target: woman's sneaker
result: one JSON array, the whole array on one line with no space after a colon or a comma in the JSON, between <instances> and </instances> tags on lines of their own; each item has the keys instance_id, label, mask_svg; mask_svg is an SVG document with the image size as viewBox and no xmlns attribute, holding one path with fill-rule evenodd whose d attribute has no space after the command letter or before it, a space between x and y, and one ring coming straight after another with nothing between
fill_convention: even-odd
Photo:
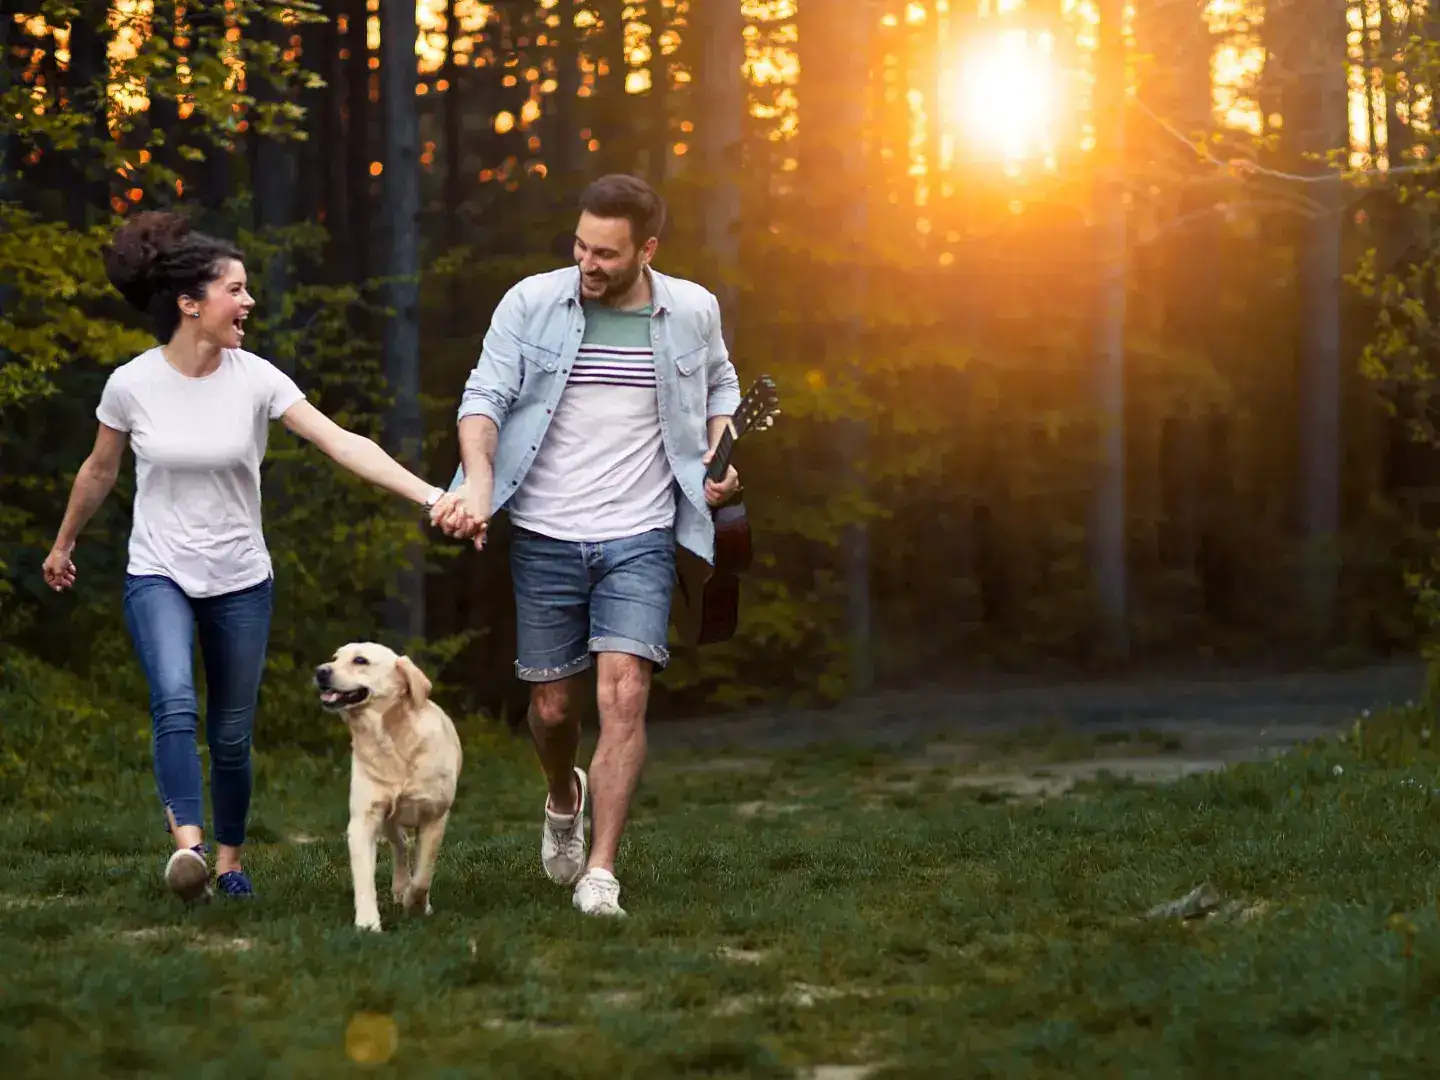
<instances>
[{"instance_id":1,"label":"woman's sneaker","mask_svg":"<svg viewBox=\"0 0 1440 1080\"><path fill-rule=\"evenodd\" d=\"M165 871L165 881L170 890L186 903L193 903L210 897L209 870L204 844L198 844L193 847L177 849L169 858Z\"/></svg>"},{"instance_id":2,"label":"woman's sneaker","mask_svg":"<svg viewBox=\"0 0 1440 1080\"><path fill-rule=\"evenodd\" d=\"M250 898L254 896L254 890L248 877L242 869L235 869L218 875L216 879L216 885L226 896Z\"/></svg>"}]
</instances>

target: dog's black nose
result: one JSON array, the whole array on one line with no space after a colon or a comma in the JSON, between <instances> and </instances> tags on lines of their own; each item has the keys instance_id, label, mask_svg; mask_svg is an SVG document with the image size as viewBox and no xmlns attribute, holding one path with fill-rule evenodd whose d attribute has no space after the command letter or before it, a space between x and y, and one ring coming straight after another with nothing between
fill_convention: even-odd
<instances>
[{"instance_id":1,"label":"dog's black nose","mask_svg":"<svg viewBox=\"0 0 1440 1080\"><path fill-rule=\"evenodd\" d=\"M327 688L330 683L332 672L332 667L328 664L318 666L315 670L315 681L318 687L322 688Z\"/></svg>"}]
</instances>

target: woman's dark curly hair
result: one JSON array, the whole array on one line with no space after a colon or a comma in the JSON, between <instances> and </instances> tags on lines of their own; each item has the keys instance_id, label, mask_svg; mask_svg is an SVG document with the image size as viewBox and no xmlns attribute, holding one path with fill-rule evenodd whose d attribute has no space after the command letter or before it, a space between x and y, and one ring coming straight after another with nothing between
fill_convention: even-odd
<instances>
[{"instance_id":1,"label":"woman's dark curly hair","mask_svg":"<svg viewBox=\"0 0 1440 1080\"><path fill-rule=\"evenodd\" d=\"M219 277L225 260L244 261L241 252L232 244L192 230L184 217L171 212L144 211L122 225L103 252L108 279L132 307L150 316L161 344L171 339L181 317L177 301L182 295L201 301L208 285Z\"/></svg>"}]
</instances>

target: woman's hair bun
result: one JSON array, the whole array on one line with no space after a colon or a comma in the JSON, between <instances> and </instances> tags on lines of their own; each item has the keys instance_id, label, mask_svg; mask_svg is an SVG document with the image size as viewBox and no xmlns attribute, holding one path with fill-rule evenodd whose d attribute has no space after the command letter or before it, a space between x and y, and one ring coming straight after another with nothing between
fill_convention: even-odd
<instances>
[{"instance_id":1,"label":"woman's hair bun","mask_svg":"<svg viewBox=\"0 0 1440 1080\"><path fill-rule=\"evenodd\" d=\"M189 222L180 214L161 211L145 211L132 218L119 228L103 252L105 270L110 281L132 306L143 312L147 311L156 292L166 286L168 275L162 271L165 258L182 244L191 231Z\"/></svg>"}]
</instances>

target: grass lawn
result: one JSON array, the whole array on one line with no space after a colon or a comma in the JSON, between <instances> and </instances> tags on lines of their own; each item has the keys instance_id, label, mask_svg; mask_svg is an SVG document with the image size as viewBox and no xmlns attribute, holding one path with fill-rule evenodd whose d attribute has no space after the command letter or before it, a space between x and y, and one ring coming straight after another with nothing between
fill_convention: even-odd
<instances>
[{"instance_id":1,"label":"grass lawn","mask_svg":"<svg viewBox=\"0 0 1440 1080\"><path fill-rule=\"evenodd\" d=\"M1421 1077L1440 1071L1440 937L1436 905L1437 760L1416 742L1421 720L1398 718L1361 747L1354 740L1153 788L1101 778L1060 799L1013 801L980 786L954 786L961 768L943 758L834 749L743 758L664 756L647 772L621 861L627 922L584 921L537 864L542 787L527 743L473 738L428 920L407 920L383 905L384 935L353 932L345 845L346 762L261 757L248 865L261 897L184 911L162 888L164 846L148 773L132 766L109 779L79 782L46 812L13 803L0 828L0 1051L6 1078L31 1077L538 1077L1224 1077ZM1211 918L1147 918L1146 911L1209 881L1225 898ZM389 849L381 846L382 897L388 897Z\"/></svg>"}]
</instances>

